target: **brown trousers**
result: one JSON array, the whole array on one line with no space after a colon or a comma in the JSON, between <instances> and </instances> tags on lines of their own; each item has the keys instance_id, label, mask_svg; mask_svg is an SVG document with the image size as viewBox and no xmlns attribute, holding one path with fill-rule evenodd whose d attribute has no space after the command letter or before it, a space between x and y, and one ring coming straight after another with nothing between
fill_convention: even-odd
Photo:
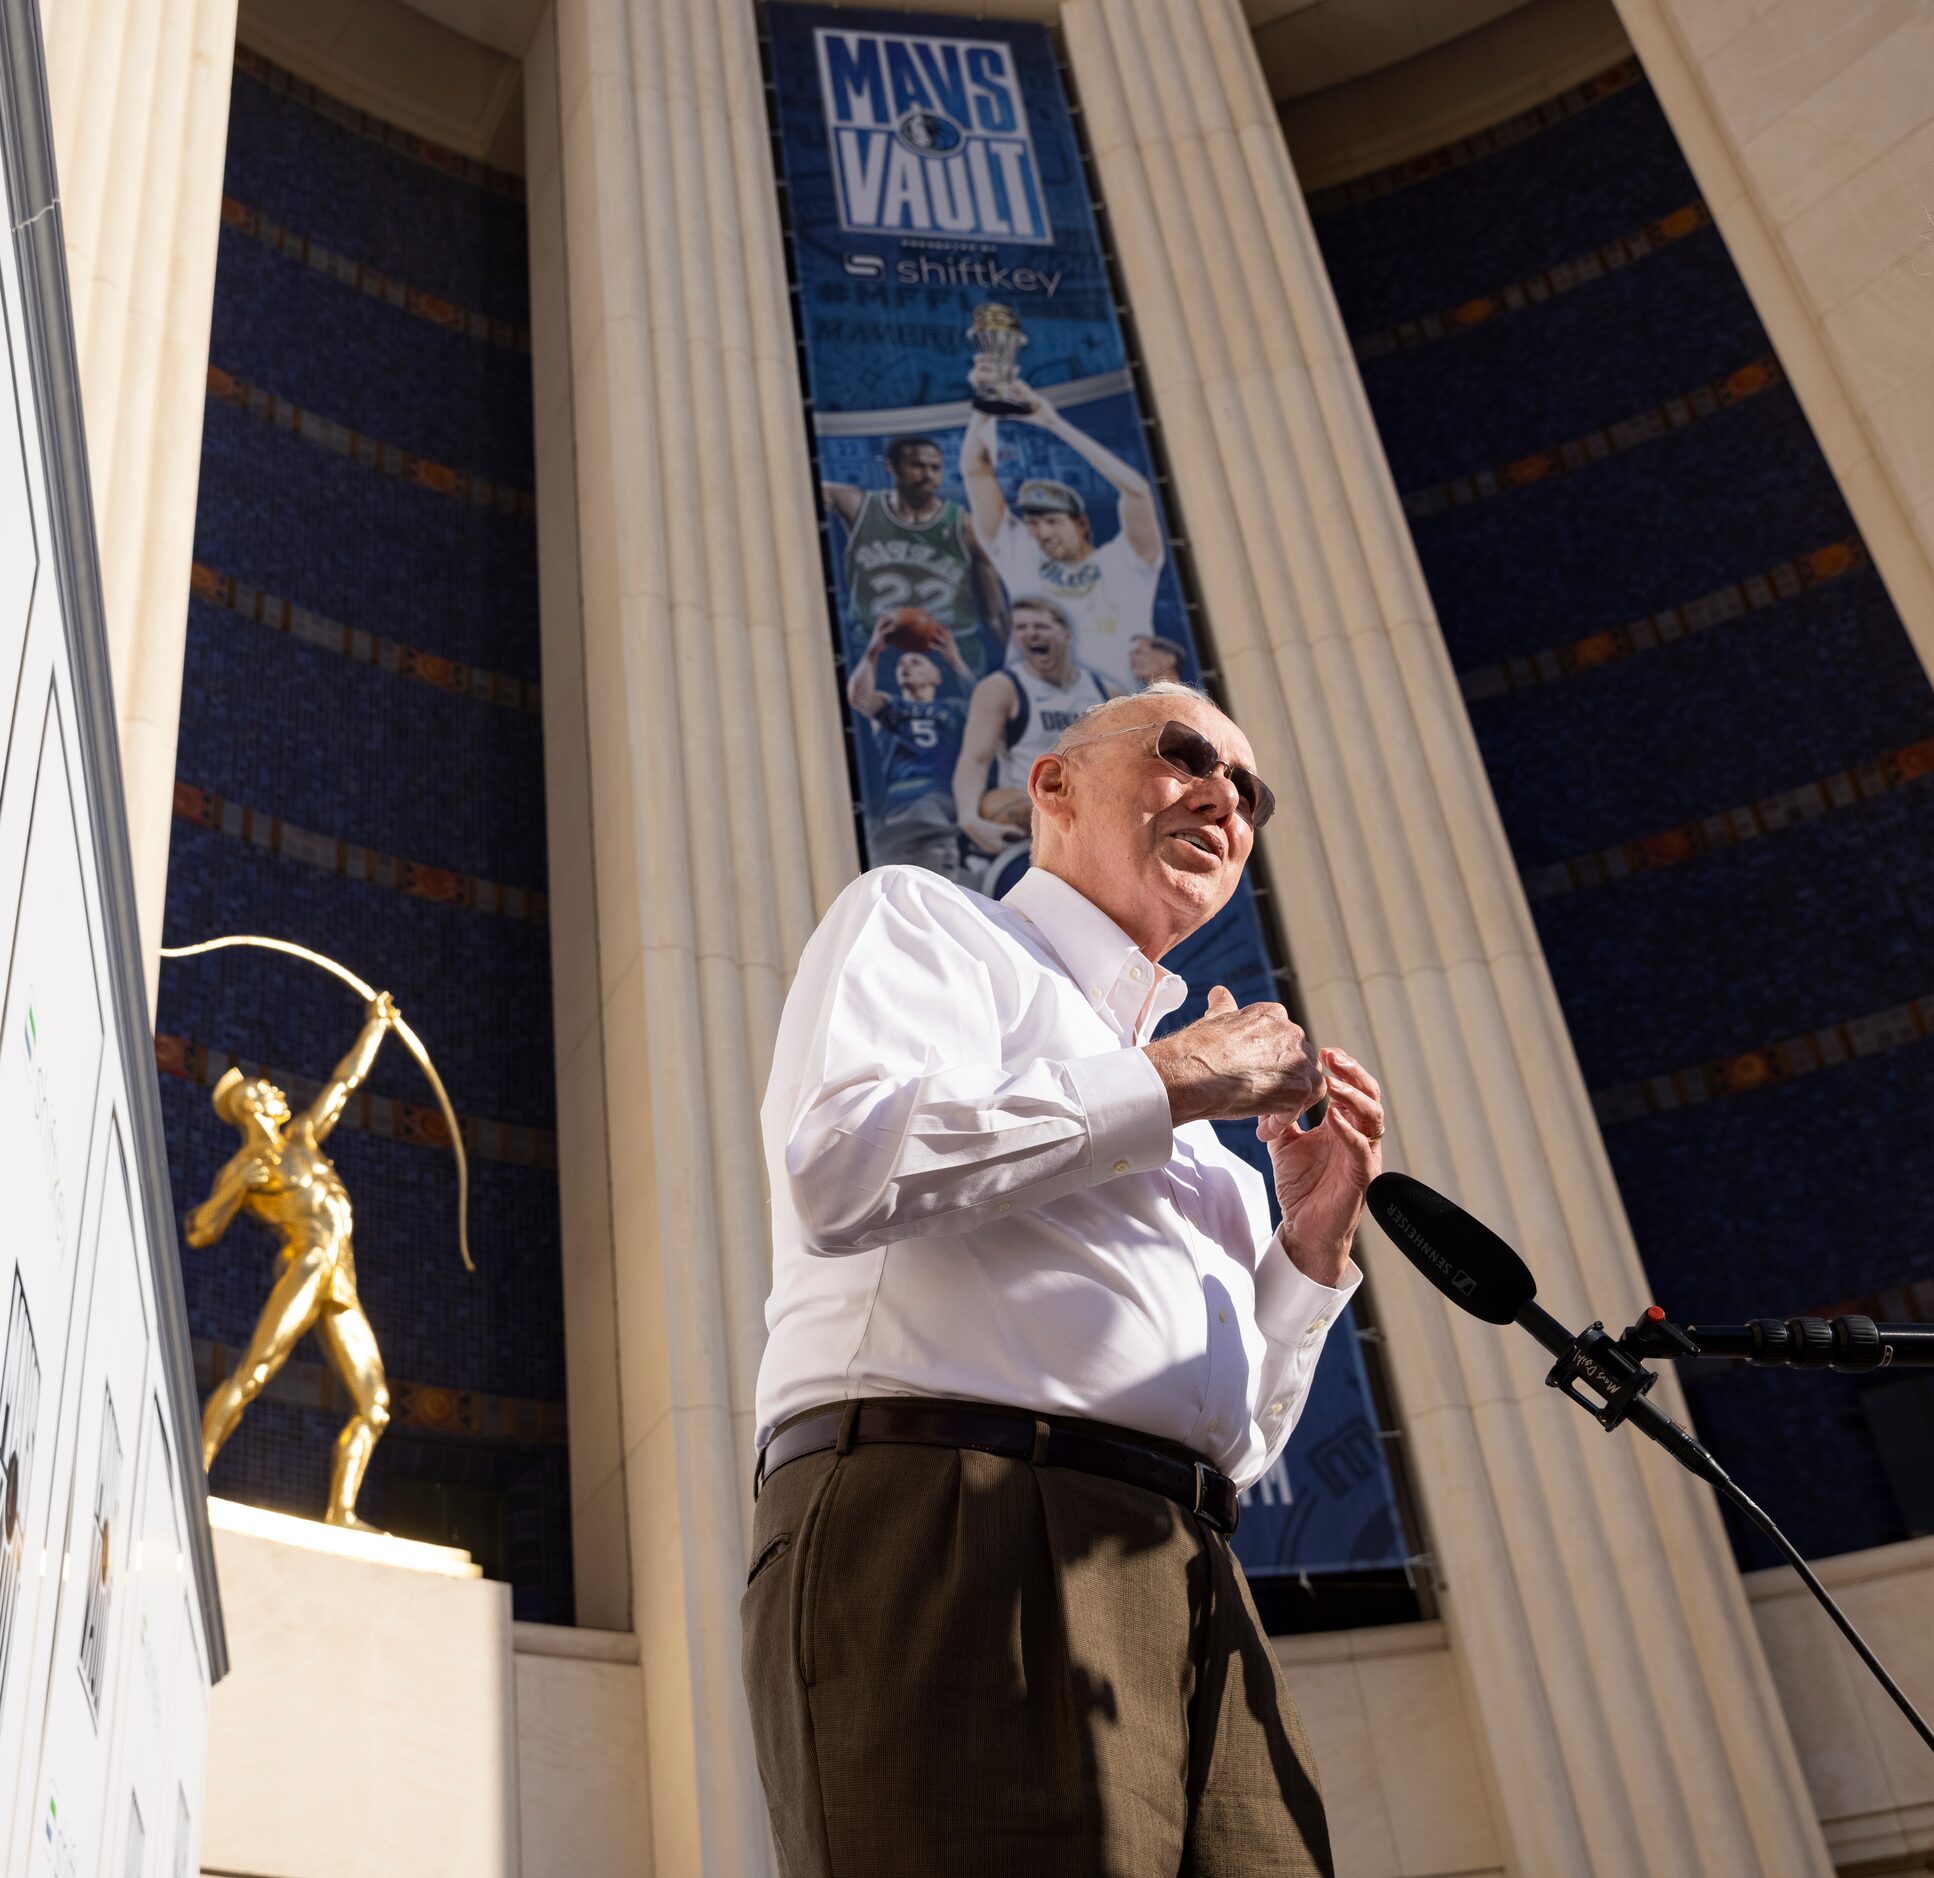
<instances>
[{"instance_id":1,"label":"brown trousers","mask_svg":"<svg viewBox=\"0 0 1934 1878\"><path fill-rule=\"evenodd\" d=\"M1228 1541L1158 1494L1092 1475L954 1448L878 1444L810 1455L780 1469L765 1485L755 1516L753 1561L742 1606L744 1678L782 1872L789 1878L1325 1878L1334 1870L1312 1760L1277 1662Z\"/></svg>"}]
</instances>

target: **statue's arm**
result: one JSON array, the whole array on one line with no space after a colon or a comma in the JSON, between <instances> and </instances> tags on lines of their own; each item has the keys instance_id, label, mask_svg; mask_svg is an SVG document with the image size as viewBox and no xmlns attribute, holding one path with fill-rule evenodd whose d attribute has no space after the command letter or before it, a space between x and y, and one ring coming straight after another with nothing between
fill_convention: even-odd
<instances>
[{"instance_id":1,"label":"statue's arm","mask_svg":"<svg viewBox=\"0 0 1934 1878\"><path fill-rule=\"evenodd\" d=\"M247 1197L250 1169L255 1158L253 1150L245 1149L232 1158L218 1173L208 1197L188 1214L185 1224L186 1239L192 1247L204 1247L219 1240Z\"/></svg>"},{"instance_id":2,"label":"statue's arm","mask_svg":"<svg viewBox=\"0 0 1934 1878\"><path fill-rule=\"evenodd\" d=\"M387 992L379 992L368 1008L370 1013L359 1038L338 1065L311 1105L295 1119L294 1127L305 1128L316 1142L324 1141L341 1119L351 1095L366 1080L382 1042L399 1014Z\"/></svg>"}]
</instances>

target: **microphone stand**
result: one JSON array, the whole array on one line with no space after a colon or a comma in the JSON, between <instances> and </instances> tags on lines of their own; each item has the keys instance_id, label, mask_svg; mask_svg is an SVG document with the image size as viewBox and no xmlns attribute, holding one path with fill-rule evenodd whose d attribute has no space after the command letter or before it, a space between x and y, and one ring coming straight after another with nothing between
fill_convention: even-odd
<instances>
[{"instance_id":1,"label":"microphone stand","mask_svg":"<svg viewBox=\"0 0 1934 1878\"><path fill-rule=\"evenodd\" d=\"M1650 1306L1618 1339L1632 1354L1682 1360L1693 1357L1731 1359L1759 1366L1863 1373L1882 1368L1934 1367L1934 1325L1879 1325L1863 1315L1752 1320L1743 1325L1678 1327L1669 1322L1660 1306Z\"/></svg>"},{"instance_id":2,"label":"microphone stand","mask_svg":"<svg viewBox=\"0 0 1934 1878\"><path fill-rule=\"evenodd\" d=\"M1763 1509L1738 1486L1697 1438L1646 1398L1658 1375L1640 1360L1644 1355L1673 1361L1707 1357L1731 1358L1761 1365L1862 1371L1891 1366L1934 1366L1934 1327L1877 1325L1865 1317L1766 1319L1735 1327L1678 1327L1654 1304L1623 1334L1615 1338L1597 1321L1575 1336L1533 1300L1525 1302L1513 1319L1557 1359L1545 1380L1593 1416L1607 1430L1631 1424L1736 1505L1775 1544L1927 1746L1934 1750L1934 1732L1900 1689L1804 1559Z\"/></svg>"}]
</instances>

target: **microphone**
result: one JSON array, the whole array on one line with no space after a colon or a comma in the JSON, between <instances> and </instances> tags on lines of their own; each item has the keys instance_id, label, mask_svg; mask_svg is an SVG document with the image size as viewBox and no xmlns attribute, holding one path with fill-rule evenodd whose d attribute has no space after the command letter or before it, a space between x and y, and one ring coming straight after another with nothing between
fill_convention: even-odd
<instances>
[{"instance_id":1,"label":"microphone","mask_svg":"<svg viewBox=\"0 0 1934 1878\"><path fill-rule=\"evenodd\" d=\"M1771 1538L1929 1748L1934 1750L1934 1734L1789 1540L1690 1432L1645 1398L1657 1378L1623 1342L1608 1335L1599 1321L1575 1336L1535 1302L1536 1284L1526 1263L1498 1235L1448 1199L1408 1175L1387 1171L1369 1183L1366 1208L1400 1252L1453 1304L1491 1324L1523 1326L1557 1360L1545 1380L1591 1413L1607 1431L1629 1422L1737 1505ZM1647 1354L1678 1356L1701 1353L1691 1337L1648 1312L1633 1329L1648 1327Z\"/></svg>"},{"instance_id":2,"label":"microphone","mask_svg":"<svg viewBox=\"0 0 1934 1878\"><path fill-rule=\"evenodd\" d=\"M1494 1325L1510 1324L1535 1297L1536 1283L1521 1257L1497 1234L1443 1196L1408 1175L1386 1171L1371 1182L1367 1196L1368 1210L1413 1265L1454 1304Z\"/></svg>"},{"instance_id":3,"label":"microphone","mask_svg":"<svg viewBox=\"0 0 1934 1878\"><path fill-rule=\"evenodd\" d=\"M1535 1302L1536 1282L1522 1258L1497 1234L1447 1198L1406 1174L1386 1171L1370 1183L1367 1210L1411 1263L1452 1303L1493 1325L1519 1324L1558 1360L1546 1381L1586 1409L1608 1430L1628 1421L1700 1477L1718 1487L1727 1476L1695 1436L1644 1398L1657 1379L1597 1323L1575 1336Z\"/></svg>"}]
</instances>

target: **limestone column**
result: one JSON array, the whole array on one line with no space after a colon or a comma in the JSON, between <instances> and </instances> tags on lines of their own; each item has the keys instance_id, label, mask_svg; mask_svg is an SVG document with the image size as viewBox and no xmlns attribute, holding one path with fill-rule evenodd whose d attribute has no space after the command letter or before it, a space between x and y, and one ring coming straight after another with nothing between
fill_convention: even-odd
<instances>
[{"instance_id":1,"label":"limestone column","mask_svg":"<svg viewBox=\"0 0 1934 1878\"><path fill-rule=\"evenodd\" d=\"M1527 1250L1550 1308L1568 1323L1632 1312L1649 1294L1238 0L1065 0L1062 24L1227 689L1284 804L1263 845L1306 1006L1319 1033L1361 1050L1389 1091L1394 1161L1453 1194ZM1514 1873L1821 1874L1828 1859L1716 1512L1706 1493L1635 1436L1608 1436L1542 1386L1546 1361L1527 1338L1454 1314L1376 1237L1368 1251L1403 1421L1445 1582L1445 1613Z\"/></svg>"},{"instance_id":2,"label":"limestone column","mask_svg":"<svg viewBox=\"0 0 1934 1878\"><path fill-rule=\"evenodd\" d=\"M156 991L205 389L237 0L54 0L43 9L43 29L94 508L150 1010Z\"/></svg>"},{"instance_id":3,"label":"limestone column","mask_svg":"<svg viewBox=\"0 0 1934 1878\"><path fill-rule=\"evenodd\" d=\"M1720 0L1616 0L1617 10L1913 645L1934 674L1934 362L1926 339L1934 314L1934 236L1926 180L1934 163L1934 15L1919 6L1735 8Z\"/></svg>"},{"instance_id":4,"label":"limestone column","mask_svg":"<svg viewBox=\"0 0 1934 1878\"><path fill-rule=\"evenodd\" d=\"M596 897L597 967L617 1331L619 1443L645 1696L654 1871L735 1878L769 1869L769 1842L740 1686L738 1608L747 1555L753 1393L769 1279L768 1220L757 1112L788 975L820 913L857 868L848 785L752 8L710 0L556 0L556 70L577 524L575 545L554 525L540 537L540 560L576 551ZM534 282L534 350L546 351L551 296ZM560 1083L560 1128L569 1135L587 1102Z\"/></svg>"}]
</instances>

